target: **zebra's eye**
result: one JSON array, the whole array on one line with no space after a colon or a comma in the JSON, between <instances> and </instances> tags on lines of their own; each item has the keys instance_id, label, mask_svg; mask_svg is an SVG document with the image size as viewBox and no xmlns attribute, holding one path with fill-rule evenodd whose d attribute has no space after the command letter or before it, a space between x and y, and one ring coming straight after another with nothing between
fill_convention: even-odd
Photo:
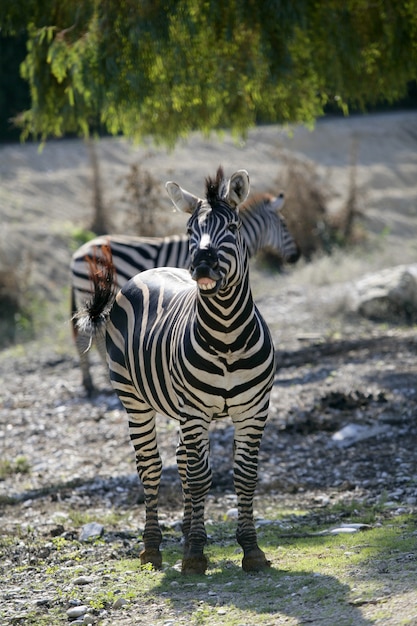
<instances>
[{"instance_id":1,"label":"zebra's eye","mask_svg":"<svg viewBox=\"0 0 417 626\"><path fill-rule=\"evenodd\" d=\"M228 230L233 233L236 233L239 228L240 228L240 224L239 224L236 222L230 222L228 225Z\"/></svg>"}]
</instances>

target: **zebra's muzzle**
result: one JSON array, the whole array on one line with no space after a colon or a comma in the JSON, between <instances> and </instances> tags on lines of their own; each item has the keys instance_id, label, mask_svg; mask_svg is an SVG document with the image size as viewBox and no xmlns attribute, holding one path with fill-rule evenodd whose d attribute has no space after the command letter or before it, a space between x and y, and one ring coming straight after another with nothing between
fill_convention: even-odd
<instances>
[{"instance_id":1,"label":"zebra's muzzle","mask_svg":"<svg viewBox=\"0 0 417 626\"><path fill-rule=\"evenodd\" d=\"M296 251L290 255L286 258L286 261L291 264L294 264L300 259L301 255L301 251L297 244Z\"/></svg>"},{"instance_id":2,"label":"zebra's muzzle","mask_svg":"<svg viewBox=\"0 0 417 626\"><path fill-rule=\"evenodd\" d=\"M211 295L217 292L221 285L222 275L219 270L219 264L217 255L211 246L200 248L196 253L190 268L191 276L197 283L201 292L202 292L206 295Z\"/></svg>"},{"instance_id":3,"label":"zebra's muzzle","mask_svg":"<svg viewBox=\"0 0 417 626\"><path fill-rule=\"evenodd\" d=\"M222 277L218 270L205 263L202 263L191 269L191 277L197 282L199 289L207 295L217 292L220 287Z\"/></svg>"}]
</instances>

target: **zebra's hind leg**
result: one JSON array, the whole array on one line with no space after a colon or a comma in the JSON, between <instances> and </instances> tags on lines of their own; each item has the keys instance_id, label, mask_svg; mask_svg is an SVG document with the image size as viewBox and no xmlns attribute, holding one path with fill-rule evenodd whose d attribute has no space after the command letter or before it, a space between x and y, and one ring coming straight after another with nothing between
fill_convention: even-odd
<instances>
[{"instance_id":1,"label":"zebra's hind leg","mask_svg":"<svg viewBox=\"0 0 417 626\"><path fill-rule=\"evenodd\" d=\"M127 399L119 396L128 413L130 437L135 450L137 471L144 488L146 515L143 537L144 548L140 554L141 564L151 563L158 570L162 565L162 556L160 550L162 538L158 517L158 495L162 469L162 464L157 445L155 421L156 412L151 409L146 412L126 407Z\"/></svg>"},{"instance_id":2,"label":"zebra's hind leg","mask_svg":"<svg viewBox=\"0 0 417 626\"><path fill-rule=\"evenodd\" d=\"M257 480L258 456L263 427L262 422L254 429L252 420L250 431L245 429L244 424L235 424L234 457L234 477L235 489L238 500L238 523L236 537L244 552L242 563L243 570L247 572L256 572L270 567L271 563L266 557L264 552L258 546L256 531L253 518L253 501Z\"/></svg>"},{"instance_id":3,"label":"zebra's hind leg","mask_svg":"<svg viewBox=\"0 0 417 626\"><path fill-rule=\"evenodd\" d=\"M87 335L77 330L74 330L74 341L79 357L79 363L81 371L82 383L88 397L92 396L94 392L94 386L91 375L90 368L89 350L91 346L92 339Z\"/></svg>"},{"instance_id":4,"label":"zebra's hind leg","mask_svg":"<svg viewBox=\"0 0 417 626\"><path fill-rule=\"evenodd\" d=\"M106 342L105 333L98 333L95 337L95 345L97 349L102 362L110 382L107 359Z\"/></svg>"},{"instance_id":5,"label":"zebra's hind leg","mask_svg":"<svg viewBox=\"0 0 417 626\"><path fill-rule=\"evenodd\" d=\"M177 449L177 464L182 483L184 502L183 532L184 536L184 550L182 564L182 574L204 574L209 564L203 550L207 540L204 520L205 500L211 484L211 470L209 462L209 451L208 428L202 428L201 420L192 424L190 420L181 431L180 440Z\"/></svg>"}]
</instances>

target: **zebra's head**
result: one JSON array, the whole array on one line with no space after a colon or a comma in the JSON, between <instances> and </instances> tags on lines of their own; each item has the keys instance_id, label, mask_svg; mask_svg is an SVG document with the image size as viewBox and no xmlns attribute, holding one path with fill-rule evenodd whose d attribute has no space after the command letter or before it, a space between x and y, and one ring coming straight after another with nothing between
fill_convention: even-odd
<instances>
[{"instance_id":1,"label":"zebra's head","mask_svg":"<svg viewBox=\"0 0 417 626\"><path fill-rule=\"evenodd\" d=\"M257 194L248 199L240 208L243 219L244 230L249 231L247 239L250 253L252 256L262 249L273 256L277 256L287 263L296 263L300 257L300 250L287 225L282 213L285 202L284 192L280 192L276 197L266 193Z\"/></svg>"},{"instance_id":2,"label":"zebra's head","mask_svg":"<svg viewBox=\"0 0 417 626\"><path fill-rule=\"evenodd\" d=\"M228 180L224 176L223 169L219 166L215 179L210 178L206 179L206 199L201 199L184 190L175 183L171 182L165 183L168 193L175 207L191 215L186 227L190 238L190 270L192 278L196 281L201 294L205 296L215 295L219 290L235 285L242 280L244 270L247 266L246 260L247 252L246 245L240 233L240 221L238 205L246 199L249 191L249 177L246 170L238 170Z\"/></svg>"}]
</instances>

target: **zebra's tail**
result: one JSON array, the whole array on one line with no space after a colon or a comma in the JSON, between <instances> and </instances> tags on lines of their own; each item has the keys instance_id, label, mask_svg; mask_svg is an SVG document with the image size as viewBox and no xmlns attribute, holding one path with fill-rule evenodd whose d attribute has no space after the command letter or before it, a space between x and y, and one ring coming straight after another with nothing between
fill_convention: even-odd
<instances>
[{"instance_id":1,"label":"zebra's tail","mask_svg":"<svg viewBox=\"0 0 417 626\"><path fill-rule=\"evenodd\" d=\"M93 288L93 294L91 298L87 300L82 308L75 312L72 319L75 327L81 332L90 336L91 340L98 333L104 332L111 308L114 301L117 289L116 270L113 263L111 249L109 245L100 246L101 252L100 256L95 254L91 257L87 256L86 261L89 266L89 275Z\"/></svg>"}]
</instances>

